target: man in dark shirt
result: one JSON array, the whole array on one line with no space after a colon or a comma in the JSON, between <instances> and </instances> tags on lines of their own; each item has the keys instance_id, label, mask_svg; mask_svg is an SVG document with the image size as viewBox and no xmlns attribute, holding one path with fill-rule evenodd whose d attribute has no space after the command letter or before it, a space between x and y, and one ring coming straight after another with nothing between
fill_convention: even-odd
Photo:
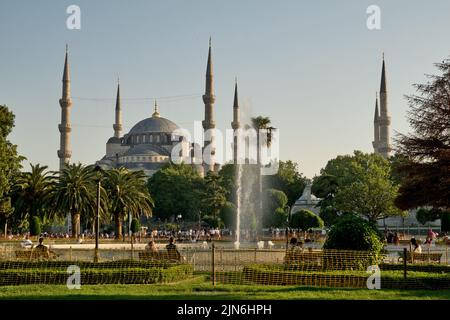
<instances>
[{"instance_id":1,"label":"man in dark shirt","mask_svg":"<svg viewBox=\"0 0 450 320\"><path fill-rule=\"evenodd\" d=\"M40 238L39 239L39 243L34 249L34 251L37 257L42 258L48 259L50 257L50 253L48 247L44 245L43 244L44 238L42 237Z\"/></svg>"},{"instance_id":2,"label":"man in dark shirt","mask_svg":"<svg viewBox=\"0 0 450 320\"><path fill-rule=\"evenodd\" d=\"M170 237L168 246L167 244L166 247L166 249L168 253L168 256L170 260L175 260L180 261L181 256L177 249L175 244L174 243L174 238L172 237Z\"/></svg>"}]
</instances>

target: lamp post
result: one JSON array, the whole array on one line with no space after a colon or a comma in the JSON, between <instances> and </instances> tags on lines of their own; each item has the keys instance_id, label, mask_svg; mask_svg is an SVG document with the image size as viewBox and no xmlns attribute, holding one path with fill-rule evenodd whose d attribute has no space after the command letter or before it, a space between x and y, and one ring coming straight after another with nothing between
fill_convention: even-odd
<instances>
[{"instance_id":1,"label":"lamp post","mask_svg":"<svg viewBox=\"0 0 450 320\"><path fill-rule=\"evenodd\" d=\"M94 262L97 263L99 262L99 224L100 204L100 200L101 180L101 171L102 171L101 167L97 165L94 170L97 172L97 179L98 177L97 184L97 204L96 209L95 230L95 247Z\"/></svg>"},{"instance_id":2,"label":"lamp post","mask_svg":"<svg viewBox=\"0 0 450 320\"><path fill-rule=\"evenodd\" d=\"M289 227L291 219L291 212L292 208L290 207L289 206L288 216L287 214L286 221L286 252L287 252L289 244Z\"/></svg>"}]
</instances>

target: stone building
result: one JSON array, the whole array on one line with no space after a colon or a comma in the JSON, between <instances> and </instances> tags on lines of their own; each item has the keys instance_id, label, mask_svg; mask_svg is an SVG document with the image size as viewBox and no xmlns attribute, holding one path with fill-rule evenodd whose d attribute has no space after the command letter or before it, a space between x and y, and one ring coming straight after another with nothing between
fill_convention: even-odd
<instances>
[{"instance_id":1,"label":"stone building","mask_svg":"<svg viewBox=\"0 0 450 320\"><path fill-rule=\"evenodd\" d=\"M220 165L215 161L216 145L214 131L216 126L214 108L215 98L211 40L210 38L206 71L205 92L203 96L204 110L204 119L202 123L204 134L204 140L203 145L189 143L174 131L181 129L176 123L160 115L156 101L152 115L136 123L127 134L123 134L122 113L122 105L120 95L120 86L118 82L115 110L115 121L113 125L114 135L106 142L106 154L96 163L105 169L124 167L133 170L143 170L149 177L171 160L172 152L183 158L190 158L193 166L203 176L210 171L219 171ZM59 127L61 139L58 155L60 159L60 171L69 161L71 156L70 143L70 110L72 103L70 96L70 87L68 55L66 50L63 80L63 94L60 100L61 110L61 123ZM237 83L235 89L235 99L233 107L233 121L232 125L235 129L239 127L239 108L237 104ZM200 159L194 158L194 154L198 156L199 152L204 156ZM179 149L173 150L178 145ZM208 159L204 155L210 155ZM237 150L237 146L233 147Z\"/></svg>"}]
</instances>

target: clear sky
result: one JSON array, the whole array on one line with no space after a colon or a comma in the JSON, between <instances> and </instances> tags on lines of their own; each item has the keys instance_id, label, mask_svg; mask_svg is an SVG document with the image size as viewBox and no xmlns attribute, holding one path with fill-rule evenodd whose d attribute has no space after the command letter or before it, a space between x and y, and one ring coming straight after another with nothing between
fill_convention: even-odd
<instances>
[{"instance_id":1,"label":"clear sky","mask_svg":"<svg viewBox=\"0 0 450 320\"><path fill-rule=\"evenodd\" d=\"M42 0L38 1L0 0L0 104L7 104L16 115L16 126L10 138L29 162L45 164L52 169L58 169L59 134L61 83L65 45L69 44L73 101L72 114L72 162L92 163L104 156L106 140L113 134L114 108L117 76L120 76L125 133L137 122L152 114L152 98L158 98L161 115L188 129L192 129L194 120L202 121L204 109L202 98L208 43L208 38L212 36L216 102L215 106L217 127L221 129L229 128L232 116L234 77L238 76L241 105L253 115L268 116L280 131L280 157L298 162L303 173L309 177L317 174L330 158L356 150L372 151L375 92L379 89L382 51L386 57L390 111L393 131L408 132L406 118L407 104L403 95L414 93L412 84L425 81L424 74L436 72L432 64L449 56L450 4L449 0L417 1L406 0L388 1L375 0L317 1L218 0L120 1ZM73 3L81 8L81 30L66 29L66 8ZM373 3L381 7L381 30L368 30L366 8Z\"/></svg>"}]
</instances>

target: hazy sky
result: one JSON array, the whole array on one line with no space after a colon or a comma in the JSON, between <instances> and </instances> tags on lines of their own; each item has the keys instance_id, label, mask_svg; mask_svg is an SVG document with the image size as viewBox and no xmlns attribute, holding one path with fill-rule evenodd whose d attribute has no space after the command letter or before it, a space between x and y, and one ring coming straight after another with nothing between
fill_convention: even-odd
<instances>
[{"instance_id":1,"label":"hazy sky","mask_svg":"<svg viewBox=\"0 0 450 320\"><path fill-rule=\"evenodd\" d=\"M238 76L241 105L252 115L270 116L273 126L280 129L280 157L298 162L303 173L309 177L319 172L330 158L356 150L372 151L375 93L379 88L382 51L386 56L390 112L393 131L408 132L406 117L407 105L403 95L414 93L411 84L425 81L424 73L435 73L433 65L450 55L450 44L447 35L450 28L450 1L383 1L379 0L315 1L210 0L146 1L55 1L0 1L0 104L7 104L16 115L16 126L10 138L29 162L47 164L52 169L57 169L58 163L60 108L59 103L65 44L69 44L73 101L72 116L72 162L92 163L104 156L106 140L113 135L114 110L117 76L120 76L125 133L138 121L152 115L152 98L158 97L161 115L188 129L192 129L194 120L202 121L204 108L201 96L204 91L208 38L212 35L216 101L215 107L217 127L221 129L229 128L232 116L234 77ZM66 8L73 3L81 7L81 30L66 29ZM366 8L373 3L381 7L381 30L368 30Z\"/></svg>"}]
</instances>

